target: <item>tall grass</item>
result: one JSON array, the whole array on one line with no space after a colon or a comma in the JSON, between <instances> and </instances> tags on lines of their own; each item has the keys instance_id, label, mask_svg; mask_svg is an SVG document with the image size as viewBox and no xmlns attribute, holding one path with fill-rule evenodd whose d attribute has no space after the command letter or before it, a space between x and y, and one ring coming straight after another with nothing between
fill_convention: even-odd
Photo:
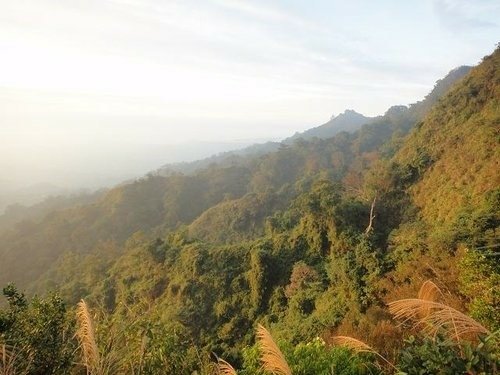
<instances>
[{"instance_id":1,"label":"tall grass","mask_svg":"<svg viewBox=\"0 0 500 375\"><path fill-rule=\"evenodd\" d=\"M31 364L31 358L29 358L27 363L24 361L18 359L18 353L15 349L4 344L0 344L0 375L27 375L29 372L29 368Z\"/></svg>"},{"instance_id":2,"label":"tall grass","mask_svg":"<svg viewBox=\"0 0 500 375\"><path fill-rule=\"evenodd\" d=\"M444 296L440 289L435 283L430 280L426 280L422 285L418 293L418 297L416 298L427 301L438 302L440 298ZM427 306L422 306L419 314L421 318L428 316L432 310Z\"/></svg>"},{"instance_id":3,"label":"tall grass","mask_svg":"<svg viewBox=\"0 0 500 375\"><path fill-rule=\"evenodd\" d=\"M389 310L396 319L400 320L404 323L411 323L416 328L421 330L425 333L434 336L439 332L443 334L447 337L459 343L464 339L472 337L476 337L481 334L490 334L489 330L473 319L472 318L444 303L436 301L437 297L442 294L438 287L432 282L428 281L423 284L418 296L420 298L408 299L403 299L389 303Z\"/></svg>"},{"instance_id":4,"label":"tall grass","mask_svg":"<svg viewBox=\"0 0 500 375\"><path fill-rule=\"evenodd\" d=\"M89 309L85 301L81 300L77 305L77 311L76 311L78 326L77 335L82 352L83 359L83 363L87 370L87 374L98 374L99 363L101 363L99 351L96 342L94 324Z\"/></svg>"},{"instance_id":5,"label":"tall grass","mask_svg":"<svg viewBox=\"0 0 500 375\"><path fill-rule=\"evenodd\" d=\"M431 335L435 335L439 332L454 340L459 342L464 338L481 334L490 334L490 331L470 317L451 307L443 303L436 302L419 299L404 299L389 303L389 309L396 319L402 320L404 322L412 322L415 328L419 328L424 332ZM421 318L421 311L427 310L430 312L425 316Z\"/></svg>"},{"instance_id":6,"label":"tall grass","mask_svg":"<svg viewBox=\"0 0 500 375\"><path fill-rule=\"evenodd\" d=\"M217 358L218 361L217 366L218 374L221 375L237 375L237 373L235 369L233 368L231 364L220 358Z\"/></svg>"},{"instance_id":7,"label":"tall grass","mask_svg":"<svg viewBox=\"0 0 500 375\"><path fill-rule=\"evenodd\" d=\"M77 305L76 315L78 327L76 334L79 342L82 353L82 362L87 371L87 375L109 375L117 373L118 365L118 353L109 346L102 355L99 350L97 343L94 324L89 308L85 301L81 300Z\"/></svg>"},{"instance_id":8,"label":"tall grass","mask_svg":"<svg viewBox=\"0 0 500 375\"><path fill-rule=\"evenodd\" d=\"M336 346L343 346L348 348L352 350L357 353L368 352L366 353L371 353L375 354L376 352L372 347L361 341L352 337L346 336L335 336L331 338L332 344Z\"/></svg>"},{"instance_id":9,"label":"tall grass","mask_svg":"<svg viewBox=\"0 0 500 375\"><path fill-rule=\"evenodd\" d=\"M14 375L15 373L14 361L12 360L13 356L11 352L4 343L3 345L0 345L0 375Z\"/></svg>"},{"instance_id":10,"label":"tall grass","mask_svg":"<svg viewBox=\"0 0 500 375\"><path fill-rule=\"evenodd\" d=\"M272 336L266 328L259 324L257 328L257 341L259 345L261 353L261 359L263 367L265 370L273 374L282 375L292 375L291 370L283 354L273 339Z\"/></svg>"},{"instance_id":11,"label":"tall grass","mask_svg":"<svg viewBox=\"0 0 500 375\"><path fill-rule=\"evenodd\" d=\"M346 347L350 349L356 353L369 353L373 354L383 361L387 365L394 369L396 369L392 362L391 362L375 350L370 346L362 341L348 336L334 336L331 340L333 345Z\"/></svg>"}]
</instances>

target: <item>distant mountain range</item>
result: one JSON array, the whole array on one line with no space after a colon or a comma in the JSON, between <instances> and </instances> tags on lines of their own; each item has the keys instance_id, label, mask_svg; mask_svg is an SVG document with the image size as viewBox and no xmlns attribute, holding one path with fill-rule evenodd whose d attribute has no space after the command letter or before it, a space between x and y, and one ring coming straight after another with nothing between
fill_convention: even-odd
<instances>
[{"instance_id":1,"label":"distant mountain range","mask_svg":"<svg viewBox=\"0 0 500 375\"><path fill-rule=\"evenodd\" d=\"M383 131L384 126L392 122L406 123L405 128L422 119L425 114L448 89L455 82L464 76L470 71L471 67L467 66L462 66L449 72L444 78L437 81L432 91L422 100L409 106L397 105L389 108L383 116L368 117L351 109L346 110L325 123L284 139L280 142L272 142L258 143L238 149L218 153L206 158L187 162L169 163L152 172L163 176L179 173L191 174L211 166L228 166L241 165L248 162L249 158L262 156L277 151L282 147L293 144L300 140L328 139L342 132L353 133L361 129L364 125L378 127L379 132ZM54 198L58 196L67 195L70 202L83 192L76 190L63 189L49 184L40 184L22 189L7 189L7 185L0 180L0 213L13 202L22 202L10 208L12 213L16 212L15 217L22 218L21 212L25 212L29 206L36 204L48 197ZM198 149L204 147L208 150L218 147L227 148L230 144L197 146ZM119 186L133 182L134 178L117 185ZM42 203L36 207L49 207Z\"/></svg>"},{"instance_id":2,"label":"distant mountain range","mask_svg":"<svg viewBox=\"0 0 500 375\"><path fill-rule=\"evenodd\" d=\"M0 213L9 205L13 202L22 202L23 205L30 206L39 202L48 196L53 195L60 195L67 194L69 190L47 183L42 183L15 189L12 186L9 182L2 183L0 180Z\"/></svg>"},{"instance_id":3,"label":"distant mountain range","mask_svg":"<svg viewBox=\"0 0 500 375\"><path fill-rule=\"evenodd\" d=\"M328 139L342 132L353 133L365 125L376 124L386 124L393 121L400 122L406 122L410 127L415 121L419 121L443 94L447 92L454 83L470 72L472 66L461 66L452 70L443 78L437 81L432 91L422 100L408 106L404 105L396 105L389 108L383 116L368 117L351 109L347 109L342 113L331 118L328 122L300 133L296 133L280 142L269 142L256 144L240 149L219 153L206 158L191 162L186 162L166 164L154 172L164 176L176 173L192 173L212 165L226 166L240 164L250 156L257 157L273 152L286 145L290 145L299 140Z\"/></svg>"}]
</instances>

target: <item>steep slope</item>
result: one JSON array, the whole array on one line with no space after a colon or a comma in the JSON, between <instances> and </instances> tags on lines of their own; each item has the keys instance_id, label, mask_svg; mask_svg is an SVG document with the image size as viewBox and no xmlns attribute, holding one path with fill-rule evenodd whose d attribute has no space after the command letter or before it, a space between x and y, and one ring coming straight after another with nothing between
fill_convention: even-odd
<instances>
[{"instance_id":1,"label":"steep slope","mask_svg":"<svg viewBox=\"0 0 500 375\"><path fill-rule=\"evenodd\" d=\"M408 138L396 157L396 162L413 166L418 174L418 180L411 188L411 194L424 219L436 226L455 223L461 211L471 208L482 206L500 184L500 110L500 49L493 54L485 58L482 64L475 68L463 81L440 100L426 118Z\"/></svg>"},{"instance_id":2,"label":"steep slope","mask_svg":"<svg viewBox=\"0 0 500 375\"><path fill-rule=\"evenodd\" d=\"M389 194L395 203L399 199L407 208L399 225L389 233L387 250L393 259L394 269L382 280L385 302L412 294L407 288L425 278L432 277L441 282L461 298L455 303L463 309L467 307L471 315L494 330L499 328L500 312L498 293L500 286L500 264L498 260L498 249L500 237L500 137L500 48L486 58L445 95L438 102L405 140L393 159L381 170L371 171L373 175L381 176L377 187L380 193L388 185L392 185ZM398 210L392 210L384 216L391 215Z\"/></svg>"}]
</instances>

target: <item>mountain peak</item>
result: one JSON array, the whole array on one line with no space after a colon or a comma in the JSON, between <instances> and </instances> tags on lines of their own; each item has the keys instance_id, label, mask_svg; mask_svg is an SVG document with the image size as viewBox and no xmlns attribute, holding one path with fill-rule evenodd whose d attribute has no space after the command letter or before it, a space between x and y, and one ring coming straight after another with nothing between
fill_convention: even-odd
<instances>
[{"instance_id":1,"label":"mountain peak","mask_svg":"<svg viewBox=\"0 0 500 375\"><path fill-rule=\"evenodd\" d=\"M372 118L366 117L352 109L348 109L336 116L332 115L329 121L317 127L309 129L302 133L297 133L293 136L284 140L285 143L289 143L294 140L300 138L304 139L321 138L329 138L340 132L344 131L353 132L360 128L363 125L372 121Z\"/></svg>"},{"instance_id":2,"label":"mountain peak","mask_svg":"<svg viewBox=\"0 0 500 375\"><path fill-rule=\"evenodd\" d=\"M332 120L336 118L352 116L363 116L362 114L352 109L345 109L344 112L343 112L336 116L332 116L331 119Z\"/></svg>"},{"instance_id":3,"label":"mountain peak","mask_svg":"<svg viewBox=\"0 0 500 375\"><path fill-rule=\"evenodd\" d=\"M361 114L356 111L352 109L346 109L343 113L344 115L351 114L359 114L357 115Z\"/></svg>"}]
</instances>

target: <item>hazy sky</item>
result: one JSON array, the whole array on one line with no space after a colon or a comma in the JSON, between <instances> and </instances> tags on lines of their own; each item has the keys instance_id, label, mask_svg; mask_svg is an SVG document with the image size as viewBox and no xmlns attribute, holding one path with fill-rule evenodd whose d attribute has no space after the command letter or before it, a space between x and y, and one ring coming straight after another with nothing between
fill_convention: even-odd
<instances>
[{"instance_id":1,"label":"hazy sky","mask_svg":"<svg viewBox=\"0 0 500 375\"><path fill-rule=\"evenodd\" d=\"M31 168L34 174L51 176L46 165L62 164L55 174L62 178L67 164L77 159L81 168L107 157L110 163L127 149L152 144L161 145L191 141L203 142L269 138L278 139L326 121L332 114L351 108L368 115L382 114L390 105L411 103L422 98L439 78L458 65L478 63L483 56L492 52L500 36L500 1L421 0L409 1L325 1L154 0L0 0L0 168L5 175L16 174L15 180L23 181L24 168ZM92 175L91 169L80 172Z\"/></svg>"}]
</instances>

